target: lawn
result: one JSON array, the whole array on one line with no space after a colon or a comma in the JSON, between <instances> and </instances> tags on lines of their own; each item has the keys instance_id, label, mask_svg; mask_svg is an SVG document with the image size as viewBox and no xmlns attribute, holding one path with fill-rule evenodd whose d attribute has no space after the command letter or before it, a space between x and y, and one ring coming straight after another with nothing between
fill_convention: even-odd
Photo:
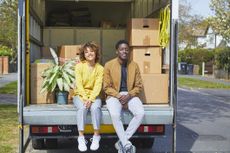
<instances>
[{"instance_id":1,"label":"lawn","mask_svg":"<svg viewBox=\"0 0 230 153\"><path fill-rule=\"evenodd\" d=\"M186 87L201 88L206 88L221 89L230 89L230 85L225 85L221 83L217 83L206 81L196 79L190 78L184 78L180 77L182 78L178 78L178 86L181 87Z\"/></svg>"},{"instance_id":2,"label":"lawn","mask_svg":"<svg viewBox=\"0 0 230 153\"><path fill-rule=\"evenodd\" d=\"M17 81L13 81L15 82L12 82L8 84L7 83L4 87L0 88L0 94L17 94Z\"/></svg>"},{"instance_id":3,"label":"lawn","mask_svg":"<svg viewBox=\"0 0 230 153\"><path fill-rule=\"evenodd\" d=\"M0 128L1 126L0 135L0 153L15 153L18 147L18 126L17 107L16 105L5 105L1 104L0 107Z\"/></svg>"}]
</instances>

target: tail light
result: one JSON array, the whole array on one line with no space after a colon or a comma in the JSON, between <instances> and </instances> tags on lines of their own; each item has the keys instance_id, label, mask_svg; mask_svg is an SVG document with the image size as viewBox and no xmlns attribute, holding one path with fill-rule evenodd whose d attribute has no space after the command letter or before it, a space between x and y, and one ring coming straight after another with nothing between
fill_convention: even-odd
<instances>
[{"instance_id":1,"label":"tail light","mask_svg":"<svg viewBox=\"0 0 230 153\"><path fill-rule=\"evenodd\" d=\"M159 134L163 134L165 130L164 131L165 126L163 125L141 125L138 129L137 131L140 133L150 133Z\"/></svg>"},{"instance_id":2,"label":"tail light","mask_svg":"<svg viewBox=\"0 0 230 153\"><path fill-rule=\"evenodd\" d=\"M31 126L31 133L36 134L43 134L54 133L58 133L59 131L58 126Z\"/></svg>"}]
</instances>

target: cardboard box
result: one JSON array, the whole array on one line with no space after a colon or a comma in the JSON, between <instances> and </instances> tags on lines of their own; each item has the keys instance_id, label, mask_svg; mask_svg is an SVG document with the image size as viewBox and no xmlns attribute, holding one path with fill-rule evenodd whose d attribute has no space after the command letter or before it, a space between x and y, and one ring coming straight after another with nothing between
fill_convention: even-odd
<instances>
[{"instance_id":1,"label":"cardboard box","mask_svg":"<svg viewBox=\"0 0 230 153\"><path fill-rule=\"evenodd\" d=\"M55 97L54 99L54 93L49 92L49 93L47 92L41 93L42 86L43 80L31 80L31 104L50 104L54 103L55 99L54 101ZM35 83L32 83L33 82Z\"/></svg>"},{"instance_id":2,"label":"cardboard box","mask_svg":"<svg viewBox=\"0 0 230 153\"><path fill-rule=\"evenodd\" d=\"M143 86L144 84L144 89L140 94L140 98L144 104L166 104L169 102L168 97L168 93L169 75L167 74L142 74Z\"/></svg>"},{"instance_id":3,"label":"cardboard box","mask_svg":"<svg viewBox=\"0 0 230 153\"><path fill-rule=\"evenodd\" d=\"M160 45L159 38L159 30L160 28L159 21L158 19L144 18L132 18L128 23L128 39L131 46L158 46Z\"/></svg>"},{"instance_id":4,"label":"cardboard box","mask_svg":"<svg viewBox=\"0 0 230 153\"><path fill-rule=\"evenodd\" d=\"M59 60L61 63L62 64L67 60L79 58L80 49L81 45L64 45L60 47L59 47L58 51L59 49L58 54Z\"/></svg>"},{"instance_id":5,"label":"cardboard box","mask_svg":"<svg viewBox=\"0 0 230 153\"><path fill-rule=\"evenodd\" d=\"M162 70L162 51L160 47L133 47L130 54L130 58L138 64L140 69L141 73L145 74L154 73L160 74Z\"/></svg>"},{"instance_id":6,"label":"cardboard box","mask_svg":"<svg viewBox=\"0 0 230 153\"><path fill-rule=\"evenodd\" d=\"M45 92L46 93L40 93L40 92L42 88L43 81L42 74L43 71L53 65L51 64L53 63L37 63L35 64L31 64L31 104L47 104L54 103L54 95L53 93L49 93Z\"/></svg>"}]
</instances>

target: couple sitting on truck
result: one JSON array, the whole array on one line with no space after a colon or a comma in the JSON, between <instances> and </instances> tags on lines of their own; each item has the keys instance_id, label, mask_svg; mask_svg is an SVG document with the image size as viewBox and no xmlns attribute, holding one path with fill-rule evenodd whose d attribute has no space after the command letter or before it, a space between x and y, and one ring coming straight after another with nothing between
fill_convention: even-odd
<instances>
[{"instance_id":1,"label":"couple sitting on truck","mask_svg":"<svg viewBox=\"0 0 230 153\"><path fill-rule=\"evenodd\" d=\"M135 153L136 149L129 140L135 132L140 125L142 121L144 114L144 109L141 101L137 96L141 91L143 86L138 65L134 62L129 59L129 43L125 40L121 40L117 42L115 47L116 49L117 58L111 60L106 63L104 68L98 63L99 57L99 49L98 45L93 42L89 42L81 46L80 55L81 62L77 64L75 69L76 73L76 95L74 98L74 104L77 108L77 122L79 135L78 140L78 149L83 152L87 150L86 142L84 135L84 128L86 121L87 112L90 110L92 119L92 122L94 130L94 134L92 138L92 142L90 146L90 150L96 151L99 147L99 142L101 138L99 131L100 130L101 112L101 107L102 103L99 97L103 82L103 88L107 96L106 100L106 104L110 114L112 121L114 127L116 132L119 139L115 144L115 148L117 149L119 153ZM128 109L134 116L125 131L123 124L121 120L121 113L122 109Z\"/></svg>"}]
</instances>

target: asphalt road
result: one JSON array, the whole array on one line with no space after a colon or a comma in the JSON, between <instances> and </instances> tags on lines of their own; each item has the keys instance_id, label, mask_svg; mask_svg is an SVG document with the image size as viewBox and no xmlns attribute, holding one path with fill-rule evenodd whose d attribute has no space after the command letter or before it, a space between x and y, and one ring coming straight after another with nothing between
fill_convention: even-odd
<instances>
[{"instance_id":1,"label":"asphalt road","mask_svg":"<svg viewBox=\"0 0 230 153\"><path fill-rule=\"evenodd\" d=\"M230 152L230 90L209 90L201 89L203 90L187 89L178 89L178 101L177 124L177 152L205 152L210 153L214 152L221 153ZM169 152L171 151L172 137L172 131L171 126L166 126L166 137L157 138L154 145L151 149L145 150L138 147L137 153ZM27 152L32 153L74 153L78 152L77 147L76 140L65 140L59 141L59 150L33 150L30 145ZM104 148L100 153L109 153L116 152L111 148L107 148L103 145L100 146Z\"/></svg>"}]
</instances>

